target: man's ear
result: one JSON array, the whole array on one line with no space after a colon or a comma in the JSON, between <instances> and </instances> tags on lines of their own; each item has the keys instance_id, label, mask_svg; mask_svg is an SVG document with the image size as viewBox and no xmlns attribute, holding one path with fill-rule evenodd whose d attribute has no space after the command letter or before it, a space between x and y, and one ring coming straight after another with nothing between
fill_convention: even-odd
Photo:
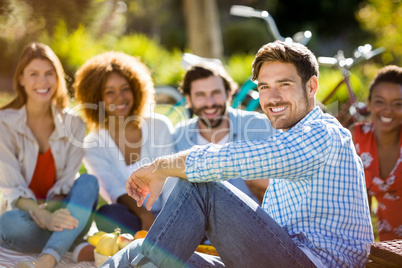
<instances>
[{"instance_id":1,"label":"man's ear","mask_svg":"<svg viewBox=\"0 0 402 268\"><path fill-rule=\"evenodd\" d=\"M191 103L191 98L189 94L185 94L186 104L186 105L188 108L192 108Z\"/></svg>"},{"instance_id":2,"label":"man's ear","mask_svg":"<svg viewBox=\"0 0 402 268\"><path fill-rule=\"evenodd\" d=\"M306 84L307 94L310 98L314 97L318 89L318 78L315 76L310 77L310 78Z\"/></svg>"}]
</instances>

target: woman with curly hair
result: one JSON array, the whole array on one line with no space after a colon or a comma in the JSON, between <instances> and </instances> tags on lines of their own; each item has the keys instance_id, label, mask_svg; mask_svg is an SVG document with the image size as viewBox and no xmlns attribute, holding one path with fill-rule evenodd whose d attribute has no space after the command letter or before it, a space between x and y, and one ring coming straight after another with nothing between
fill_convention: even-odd
<instances>
[{"instance_id":1,"label":"woman with curly hair","mask_svg":"<svg viewBox=\"0 0 402 268\"><path fill-rule=\"evenodd\" d=\"M30 43L24 49L18 62L13 81L17 94L16 98L0 109L0 190L4 194L0 206L0 246L26 253L41 253L39 258L34 262L20 262L17 267L54 267L68 250L74 249L73 259L77 261L84 260L93 260L93 247L83 240L92 222L91 213L96 208L99 194L98 182L94 176L78 173L85 150L81 147L85 132L85 124L80 118L68 112L65 108L68 100L63 68L58 58L47 45L40 43Z\"/></svg>"},{"instance_id":2,"label":"woman with curly hair","mask_svg":"<svg viewBox=\"0 0 402 268\"><path fill-rule=\"evenodd\" d=\"M156 157L173 153L174 151L172 135L173 127L169 119L164 116L153 113L154 88L150 73L147 67L136 58L123 53L110 51L100 54L90 59L77 71L75 80L76 98L82 104L84 116L92 131L85 137L84 146L86 150L84 164L88 172L98 178L100 186L100 194L109 203L99 208L95 220L99 230L110 232L119 227L123 232L134 233L139 230L148 230L161 209L177 179L172 177L165 186L162 195L157 204L150 212L144 207L137 207L135 200L128 196L125 188L127 179L132 172L141 165L151 163Z\"/></svg>"},{"instance_id":3,"label":"woman with curly hair","mask_svg":"<svg viewBox=\"0 0 402 268\"><path fill-rule=\"evenodd\" d=\"M380 69L371 84L369 90L368 107L371 114L371 122L354 124L351 128L351 132L353 136L357 152L363 161L370 206L372 197L376 198L378 202L377 219L378 234L380 241L396 239L402 239L402 133L401 129L402 123L402 67L390 65Z\"/></svg>"}]
</instances>

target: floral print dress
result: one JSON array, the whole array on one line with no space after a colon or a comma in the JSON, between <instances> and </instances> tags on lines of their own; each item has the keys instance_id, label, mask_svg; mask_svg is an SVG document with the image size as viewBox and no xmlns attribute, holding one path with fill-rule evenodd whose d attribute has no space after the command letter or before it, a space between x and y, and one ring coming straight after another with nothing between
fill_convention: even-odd
<instances>
[{"instance_id":1,"label":"floral print dress","mask_svg":"<svg viewBox=\"0 0 402 268\"><path fill-rule=\"evenodd\" d=\"M401 134L399 148L399 156L395 166L388 176L387 178L380 178L379 171L379 165L376 139L374 133L374 126L370 123L357 124L355 128L355 138L356 150L362 160L365 169L366 187L367 185L368 194L376 198L378 202L378 209L377 213L378 223L378 230L380 241L396 239L402 239L402 159L401 155L402 141L402 131Z\"/></svg>"}]
</instances>

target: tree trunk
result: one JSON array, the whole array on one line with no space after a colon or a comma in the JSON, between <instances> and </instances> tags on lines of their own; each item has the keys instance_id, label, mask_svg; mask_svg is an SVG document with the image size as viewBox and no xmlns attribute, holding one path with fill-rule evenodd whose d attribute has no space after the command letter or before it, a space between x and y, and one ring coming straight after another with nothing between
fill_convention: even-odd
<instances>
[{"instance_id":1,"label":"tree trunk","mask_svg":"<svg viewBox=\"0 0 402 268\"><path fill-rule=\"evenodd\" d=\"M216 0L184 0L184 14L186 22L187 38L191 54L192 53L202 57L222 59L223 55L222 35L219 20L219 14Z\"/></svg>"}]
</instances>

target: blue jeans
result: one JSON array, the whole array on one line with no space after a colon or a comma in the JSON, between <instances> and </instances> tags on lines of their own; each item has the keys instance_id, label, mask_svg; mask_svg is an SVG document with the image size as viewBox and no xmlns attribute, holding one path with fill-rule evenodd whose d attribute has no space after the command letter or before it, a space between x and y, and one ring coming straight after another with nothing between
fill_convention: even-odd
<instances>
[{"instance_id":1,"label":"blue jeans","mask_svg":"<svg viewBox=\"0 0 402 268\"><path fill-rule=\"evenodd\" d=\"M122 233L129 233L133 235L138 231L141 230L141 222L140 218L129 210L125 205L119 204L106 204L99 208L94 217L96 224L98 229L109 233L114 232L115 228L120 228Z\"/></svg>"},{"instance_id":2,"label":"blue jeans","mask_svg":"<svg viewBox=\"0 0 402 268\"><path fill-rule=\"evenodd\" d=\"M82 238L88 231L92 220L91 215L93 210L96 209L99 193L99 188L97 180L93 175L83 174L75 181L72 188L61 206L66 208L70 211L71 215L77 219L79 223L77 228L70 230L65 230L58 232L53 232L39 227L31 218L28 212L16 209L3 213L0 219L0 236L1 246L22 252L29 253L33 253L50 254L59 262L64 254L71 248L76 240L78 244Z\"/></svg>"},{"instance_id":3,"label":"blue jeans","mask_svg":"<svg viewBox=\"0 0 402 268\"><path fill-rule=\"evenodd\" d=\"M141 241L135 241L119 252L101 267L130 267L130 263L134 267L252 267L316 267L311 261L297 246L289 236L259 205L239 190L227 182L191 183L186 180L179 180L164 207L158 216L145 239ZM202 254L193 253L205 234L219 254L220 258Z\"/></svg>"}]
</instances>

